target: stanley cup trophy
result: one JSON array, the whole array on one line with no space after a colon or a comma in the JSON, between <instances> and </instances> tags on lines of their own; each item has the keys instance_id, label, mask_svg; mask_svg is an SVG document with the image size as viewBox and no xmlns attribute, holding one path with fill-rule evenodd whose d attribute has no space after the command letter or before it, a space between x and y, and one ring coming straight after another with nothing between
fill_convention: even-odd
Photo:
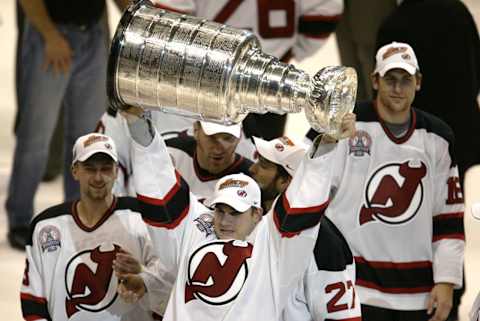
<instances>
[{"instance_id":1,"label":"stanley cup trophy","mask_svg":"<svg viewBox=\"0 0 480 321\"><path fill-rule=\"evenodd\" d=\"M310 125L318 131L335 134L340 120L344 114L353 110L356 93L357 78L354 69L340 66L323 68L312 79L309 75L290 64L283 63L273 56L263 53L256 37L252 32L238 29L199 18L170 12L157 8L148 0L138 2L130 6L123 15L113 39L108 68L108 80L107 87L111 108L120 110L132 105L224 124L240 123L249 112L260 113L272 112L281 114L299 112L304 109Z\"/></svg>"}]
</instances>

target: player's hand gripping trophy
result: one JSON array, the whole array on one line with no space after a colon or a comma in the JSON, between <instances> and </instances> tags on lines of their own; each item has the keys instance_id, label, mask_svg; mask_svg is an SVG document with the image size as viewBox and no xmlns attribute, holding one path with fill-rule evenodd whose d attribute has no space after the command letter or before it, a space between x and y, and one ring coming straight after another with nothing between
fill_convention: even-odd
<instances>
[{"instance_id":1,"label":"player's hand gripping trophy","mask_svg":"<svg viewBox=\"0 0 480 321\"><path fill-rule=\"evenodd\" d=\"M262 52L258 41L253 33L192 16L176 14L157 8L149 0L139 1L128 8L122 17L112 43L108 69L108 93L112 108L121 110L133 105L225 124L238 123L250 112L259 113L272 112L281 114L304 111L311 126L318 131L336 136L340 121L345 114L353 110L356 95L357 79L354 69L340 66L322 68L312 79L309 75L289 64L282 63L276 58Z\"/></svg>"}]
</instances>

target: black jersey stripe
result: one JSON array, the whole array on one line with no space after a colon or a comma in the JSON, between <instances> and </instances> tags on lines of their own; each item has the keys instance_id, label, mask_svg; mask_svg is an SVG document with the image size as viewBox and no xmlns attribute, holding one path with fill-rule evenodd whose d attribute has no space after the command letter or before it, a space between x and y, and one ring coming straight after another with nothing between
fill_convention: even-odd
<instances>
[{"instance_id":1,"label":"black jersey stripe","mask_svg":"<svg viewBox=\"0 0 480 321\"><path fill-rule=\"evenodd\" d=\"M47 302L46 298L37 297L30 294L25 293L21 293L20 297L21 301L21 307L23 316L25 320L35 320L42 319L51 320L51 318L48 311Z\"/></svg>"},{"instance_id":2,"label":"black jersey stripe","mask_svg":"<svg viewBox=\"0 0 480 321\"><path fill-rule=\"evenodd\" d=\"M176 171L177 182L171 189L164 198L160 199L150 197L138 194L137 198L139 202L139 206L143 219L146 223L157 227L174 228L187 216L190 205L190 194L188 185L178 172Z\"/></svg>"},{"instance_id":3,"label":"black jersey stripe","mask_svg":"<svg viewBox=\"0 0 480 321\"><path fill-rule=\"evenodd\" d=\"M357 285L377 290L384 293L398 294L421 293L429 292L433 286L433 273L431 261L419 261L396 263L392 262L372 261L368 261L362 257L355 257L357 276Z\"/></svg>"},{"instance_id":4,"label":"black jersey stripe","mask_svg":"<svg viewBox=\"0 0 480 321\"><path fill-rule=\"evenodd\" d=\"M464 214L463 212L459 212L455 213L444 214L438 215L433 218L433 235L432 240L433 242L438 241L444 239L456 239L465 240L464 222L463 218Z\"/></svg>"},{"instance_id":5,"label":"black jersey stripe","mask_svg":"<svg viewBox=\"0 0 480 321\"><path fill-rule=\"evenodd\" d=\"M273 212L275 225L283 237L292 237L299 234L302 231L318 224L328 204L328 201L320 205L311 207L299 208L295 208L291 207L285 194L282 194L275 203Z\"/></svg>"}]
</instances>

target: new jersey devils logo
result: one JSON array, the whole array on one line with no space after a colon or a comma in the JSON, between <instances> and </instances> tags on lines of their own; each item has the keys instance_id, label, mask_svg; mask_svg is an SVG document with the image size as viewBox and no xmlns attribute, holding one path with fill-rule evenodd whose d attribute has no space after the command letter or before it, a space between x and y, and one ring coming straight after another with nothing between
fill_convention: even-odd
<instances>
[{"instance_id":1,"label":"new jersey devils logo","mask_svg":"<svg viewBox=\"0 0 480 321\"><path fill-rule=\"evenodd\" d=\"M206 244L195 251L190 258L188 266L187 277L188 279L185 288L185 303L195 299L199 299L209 304L216 305L220 305L228 303L235 299L241 290L248 276L248 270L247 259L251 257L253 246L247 242L230 240L232 241L219 241Z\"/></svg>"},{"instance_id":2,"label":"new jersey devils logo","mask_svg":"<svg viewBox=\"0 0 480 321\"><path fill-rule=\"evenodd\" d=\"M407 161L400 164L387 164L376 171L370 178L367 184L365 194L365 203L362 207L359 216L360 226L376 219L388 224L399 224L404 223L412 219L416 214L421 205L423 198L423 188L422 179L426 174L426 166L422 161L414 165L412 161Z\"/></svg>"},{"instance_id":3,"label":"new jersey devils logo","mask_svg":"<svg viewBox=\"0 0 480 321\"><path fill-rule=\"evenodd\" d=\"M120 249L119 245L114 245L113 249L102 251L99 246L92 250L87 250L79 253L72 258L66 266L65 281L67 296L65 303L66 309L66 313L69 318L80 310L84 310L92 312L97 312L107 308L114 302L117 296L116 289L116 278L113 276L112 263L115 258L116 254Z\"/></svg>"}]
</instances>

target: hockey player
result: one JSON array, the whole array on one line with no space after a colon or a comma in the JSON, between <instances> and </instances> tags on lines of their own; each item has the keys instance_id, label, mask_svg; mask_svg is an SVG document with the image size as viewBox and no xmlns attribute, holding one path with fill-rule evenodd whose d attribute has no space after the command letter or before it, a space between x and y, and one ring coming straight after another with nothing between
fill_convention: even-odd
<instances>
[{"instance_id":1,"label":"hockey player","mask_svg":"<svg viewBox=\"0 0 480 321\"><path fill-rule=\"evenodd\" d=\"M337 188L326 214L346 236L355 257L357 273L356 287L362 303L362 315L364 320L424 320L441 321L446 319L452 305L452 288L461 286L464 249L463 198L453 151L454 136L450 128L439 119L410 105L421 85L421 76L414 50L407 44L394 42L379 48L376 57L376 65L372 78L373 87L377 92L376 100L356 106L357 122L357 131L354 138L340 142L335 157L335 165L332 185Z\"/></svg>"},{"instance_id":2,"label":"hockey player","mask_svg":"<svg viewBox=\"0 0 480 321\"><path fill-rule=\"evenodd\" d=\"M157 7L176 12L193 15L240 28L252 30L258 37L264 52L272 55L287 63L293 58L298 62L310 56L323 46L330 34L334 31L343 11L343 0L245 0L241 1L230 0L151 0ZM244 122L245 131L248 137L255 135L268 139L273 139L283 135L286 116L269 113L265 115L250 114Z\"/></svg>"},{"instance_id":3,"label":"hockey player","mask_svg":"<svg viewBox=\"0 0 480 321\"><path fill-rule=\"evenodd\" d=\"M31 236L26 247L26 265L21 290L21 304L24 320L98 320L105 321L128 320L152 320L149 312L142 310L138 304L127 304L117 297L117 279L113 272L112 266L116 253L127 253L144 265L152 265L156 259L152 251L151 241L138 209L135 198L117 198L112 195L112 187L117 171L117 155L114 142L107 136L95 133L80 137L75 143L73 151L72 176L79 182L81 195L78 201L64 203L50 208L36 216L31 224ZM129 269L140 272L142 266L133 264Z\"/></svg>"},{"instance_id":4,"label":"hockey player","mask_svg":"<svg viewBox=\"0 0 480 321\"><path fill-rule=\"evenodd\" d=\"M211 192L215 183L210 181L218 179L206 174L196 165L197 170L194 170L193 154L195 154L196 141L193 137L195 132L194 128L195 120L177 115L151 110L149 116L152 122L164 139L171 142L173 146L178 147L171 149L172 153L179 158L185 157L191 160L184 163L179 160L178 165L183 164L183 170L180 171L187 179L191 175L192 180L186 180L192 185L193 191L202 191L201 187L193 188L194 184L197 186L203 182L209 186L207 189ZM120 171L114 186L114 194L124 196L128 195L135 196L135 191L133 187L133 172L130 157L130 136L126 120L115 112L108 110L102 117L97 126L96 131L109 136L113 139L118 147L118 154ZM227 164L237 164L230 169L235 170L237 166L242 168L241 172L246 172L250 163L249 159L253 158L254 152L254 148L252 143L242 132L236 135L241 138L235 141L235 152L242 156L236 156L235 161ZM223 130L235 132L239 129L235 126L235 130L225 129ZM233 152L227 156L233 157ZM181 153L182 149L185 153ZM184 173L185 170L189 171Z\"/></svg>"},{"instance_id":5,"label":"hockey player","mask_svg":"<svg viewBox=\"0 0 480 321\"><path fill-rule=\"evenodd\" d=\"M213 212L198 214L199 204L180 175L175 174L166 147L158 134L151 136L146 120L132 118L130 128L134 141L132 150L134 170L141 174L134 177L139 200L144 207L143 214L164 270L158 271L163 276L176 273L176 280L167 309L164 320L278 320L288 297L308 265L318 231L318 223L325 207L328 202L331 147L319 139L302 163L286 191L280 195L267 215L262 216L260 189L253 179L243 174L228 175L217 182L213 196L206 203L213 207ZM122 286L130 290L140 288L139 297L146 289L149 294L151 288L148 277L130 274L122 277ZM347 118L343 124L343 138L354 133L354 122ZM165 164L160 167L153 164Z\"/></svg>"},{"instance_id":6,"label":"hockey player","mask_svg":"<svg viewBox=\"0 0 480 321\"><path fill-rule=\"evenodd\" d=\"M303 278L299 280L297 288L289 297L287 305L282 315L282 320L311 320L315 321L336 320L361 320L360 302L355 293L355 268L352 254L346 241L339 231L325 215L321 220L317 240L308 269ZM306 146L300 143L294 142L286 136L269 141L258 138L253 138L258 152L258 160L251 168L252 177L258 182L262 190L262 196L264 208L269 208L275 198L287 188L294 174L306 152Z\"/></svg>"},{"instance_id":7,"label":"hockey player","mask_svg":"<svg viewBox=\"0 0 480 321\"><path fill-rule=\"evenodd\" d=\"M237 148L241 139L242 134L240 125L226 126L204 121L198 121L193 124L194 131L193 136L183 136L170 139L165 141L176 168L188 184L191 191L200 199L206 199L212 195L216 184L220 178L228 174L239 173L249 174L249 169L252 163L250 159L244 157L237 153ZM254 150L252 143L252 150L250 154L253 158Z\"/></svg>"}]
</instances>

